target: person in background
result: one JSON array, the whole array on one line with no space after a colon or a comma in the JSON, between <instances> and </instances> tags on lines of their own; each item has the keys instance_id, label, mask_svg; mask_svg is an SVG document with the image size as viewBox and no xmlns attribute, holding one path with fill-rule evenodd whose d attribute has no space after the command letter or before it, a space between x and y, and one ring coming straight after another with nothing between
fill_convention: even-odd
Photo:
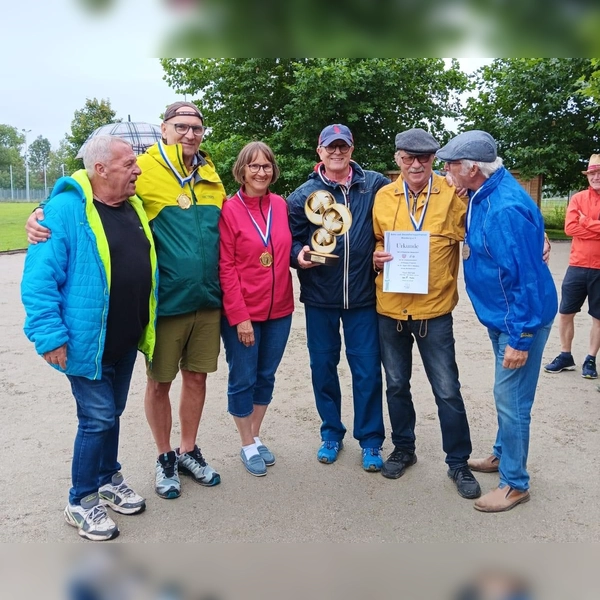
<instances>
[{"instance_id":1,"label":"person in background","mask_svg":"<svg viewBox=\"0 0 600 600\"><path fill-rule=\"evenodd\" d=\"M483 512L500 512L509 510L530 499L527 463L529 445L531 415L543 352L557 309L557 293L551 274L542 257L544 242L544 223L540 210L516 180L503 165L492 136L485 131L473 130L458 135L437 152L456 185L470 190L463 255L463 264L466 289L478 318L488 331L495 357L494 397L498 416L498 430L492 456L468 461L472 470L488 472L499 470L499 486L475 501L474 508Z\"/></svg>"},{"instance_id":2,"label":"person in background","mask_svg":"<svg viewBox=\"0 0 600 600\"><path fill-rule=\"evenodd\" d=\"M277 181L279 170L271 148L259 140L246 145L240 152L232 170L235 179L242 187L224 203L219 223L220 239L219 275L223 296L223 313L221 331L229 370L228 383L228 411L232 415L241 439L240 457L247 471L254 476L267 475L267 467L275 464L275 456L261 440L260 433L262 423L273 395L276 371L282 358L290 332L294 302L289 260L292 242L288 223L287 204L283 198L269 191L269 186Z\"/></svg>"},{"instance_id":3,"label":"person in background","mask_svg":"<svg viewBox=\"0 0 600 600\"><path fill-rule=\"evenodd\" d=\"M136 194L136 181L140 173L131 145L122 139L97 135L86 146L83 155L85 169L58 180L46 209L44 222L55 234L44 244L32 245L28 249L21 286L22 299L26 312L25 333L48 363L68 377L75 400L78 422L71 467L72 485L64 514L67 523L77 529L80 536L95 541L114 539L119 533L118 526L107 513L106 506L123 515L143 512L147 503L124 480L118 458L120 418L125 408L138 347L151 361L155 342L156 294L156 256L148 219Z\"/></svg>"},{"instance_id":4,"label":"person in background","mask_svg":"<svg viewBox=\"0 0 600 600\"><path fill-rule=\"evenodd\" d=\"M569 202L565 220L565 233L572 238L568 269L562 283L559 313L559 333L562 352L550 363L544 366L544 372L555 373L574 370L576 366L571 350L575 332L574 321L576 313L580 312L586 297L588 301L588 311L592 319L589 337L588 353L582 364L581 376L587 379L594 379L598 377L596 363L597 354L600 347L600 154L593 154L590 158L587 170L581 172L587 176L589 188L572 196Z\"/></svg>"},{"instance_id":5,"label":"person in background","mask_svg":"<svg viewBox=\"0 0 600 600\"><path fill-rule=\"evenodd\" d=\"M305 306L307 340L316 406L321 419L321 444L316 457L322 463L335 463L341 450L346 430L341 418L341 389L337 370L340 359L341 345L340 322L343 326L346 355L351 372L354 408L354 423L353 434L362 448L362 468L375 473L382 467L381 447L385 437L382 409L382 379L375 299L374 272L372 266L372 255L375 245L373 231L372 210L375 193L390 181L381 174L366 170L352 160L354 141L351 131L344 124L332 124L321 130L316 151L321 161L315 167L309 178L288 197L289 214L292 237L291 265L297 269L300 286L300 300ZM340 257L334 266L322 265L306 260L304 253L310 250L311 239L320 227L308 219L305 206L310 194L321 191L332 195L334 208L341 204L351 215L351 226L337 237L333 254Z\"/></svg>"}]
</instances>

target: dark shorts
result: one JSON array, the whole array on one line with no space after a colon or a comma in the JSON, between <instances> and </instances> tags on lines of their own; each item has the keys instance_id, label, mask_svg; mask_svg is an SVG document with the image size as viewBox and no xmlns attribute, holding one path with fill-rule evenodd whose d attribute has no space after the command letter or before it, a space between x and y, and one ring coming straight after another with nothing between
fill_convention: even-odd
<instances>
[{"instance_id":1,"label":"dark shorts","mask_svg":"<svg viewBox=\"0 0 600 600\"><path fill-rule=\"evenodd\" d=\"M588 312L594 319L600 319L600 269L569 266L564 277L561 289L561 300L559 310L559 314L574 314L580 311L586 298L588 299Z\"/></svg>"}]
</instances>

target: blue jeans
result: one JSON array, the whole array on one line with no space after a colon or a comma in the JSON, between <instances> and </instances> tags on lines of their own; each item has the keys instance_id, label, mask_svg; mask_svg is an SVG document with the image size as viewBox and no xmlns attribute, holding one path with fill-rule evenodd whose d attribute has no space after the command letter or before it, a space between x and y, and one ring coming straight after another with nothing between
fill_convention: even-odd
<instances>
[{"instance_id":1,"label":"blue jeans","mask_svg":"<svg viewBox=\"0 0 600 600\"><path fill-rule=\"evenodd\" d=\"M381 447L385 437L382 406L382 384L381 363L377 330L377 315L374 307L351 309L339 309L319 308L305 305L307 337L313 388L317 409L322 421L321 438L325 441L341 441L347 431L341 419L341 391L337 368L340 360L341 347L340 320L343 326L346 355L351 372L354 409L354 424L353 435L362 448Z\"/></svg>"},{"instance_id":2,"label":"blue jeans","mask_svg":"<svg viewBox=\"0 0 600 600\"><path fill-rule=\"evenodd\" d=\"M552 322L536 331L525 365L517 369L506 369L502 365L509 336L504 333L488 330L495 357L495 373L494 392L498 421L498 430L493 452L499 459L499 475L500 487L509 486L523 492L529 488L529 477L526 467L528 455L531 413L542 360L542 354L552 327Z\"/></svg>"},{"instance_id":3,"label":"blue jeans","mask_svg":"<svg viewBox=\"0 0 600 600\"><path fill-rule=\"evenodd\" d=\"M272 399L276 372L284 353L291 327L292 315L260 322L252 322L255 340L255 345L247 347L238 340L237 326L229 326L226 317L222 317L221 332L229 368L228 383L228 410L233 416L242 418L252 414L254 405L268 405Z\"/></svg>"},{"instance_id":4,"label":"blue jeans","mask_svg":"<svg viewBox=\"0 0 600 600\"><path fill-rule=\"evenodd\" d=\"M387 387L386 392L394 446L411 452L415 451L415 432L416 416L411 394L412 352L415 339L437 404L442 436L442 446L445 453L447 465L452 468L466 465L472 450L468 423L463 399L460 392L459 375L455 357L455 346L452 313L431 319L399 321L379 314L379 334L383 365L385 370Z\"/></svg>"},{"instance_id":5,"label":"blue jeans","mask_svg":"<svg viewBox=\"0 0 600 600\"><path fill-rule=\"evenodd\" d=\"M113 475L120 470L121 466L117 460L119 439L120 417L125 407L131 378L138 350L134 347L120 360L111 364L102 363L102 379L93 381L84 377L67 375L77 407L78 427L74 445L72 465L72 487L69 493L69 503L76 506L88 495L96 491L103 485L110 482Z\"/></svg>"}]
</instances>

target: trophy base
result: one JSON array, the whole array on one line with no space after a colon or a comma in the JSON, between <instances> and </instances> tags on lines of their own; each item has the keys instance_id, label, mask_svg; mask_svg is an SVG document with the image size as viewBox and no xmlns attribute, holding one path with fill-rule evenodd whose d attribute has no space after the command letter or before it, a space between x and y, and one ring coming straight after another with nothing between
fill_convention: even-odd
<instances>
[{"instance_id":1,"label":"trophy base","mask_svg":"<svg viewBox=\"0 0 600 600\"><path fill-rule=\"evenodd\" d=\"M315 251L305 251L303 256L304 260L309 261L313 263L320 264L328 266L333 266L337 264L339 260L339 256L331 254L322 253Z\"/></svg>"}]
</instances>

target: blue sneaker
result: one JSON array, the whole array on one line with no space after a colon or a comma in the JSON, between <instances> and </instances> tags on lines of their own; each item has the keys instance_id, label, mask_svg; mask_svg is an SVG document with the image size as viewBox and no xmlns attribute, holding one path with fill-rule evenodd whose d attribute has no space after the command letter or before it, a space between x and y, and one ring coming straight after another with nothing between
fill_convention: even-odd
<instances>
[{"instance_id":1,"label":"blue sneaker","mask_svg":"<svg viewBox=\"0 0 600 600\"><path fill-rule=\"evenodd\" d=\"M552 362L544 366L544 371L550 373L558 373L564 371L570 371L575 370L575 363L571 353L565 353L561 352Z\"/></svg>"},{"instance_id":2,"label":"blue sneaker","mask_svg":"<svg viewBox=\"0 0 600 600\"><path fill-rule=\"evenodd\" d=\"M267 469L264 461L259 454L253 455L248 459L243 449L240 452L240 457L247 471L251 474L258 477L267 475Z\"/></svg>"},{"instance_id":3,"label":"blue sneaker","mask_svg":"<svg viewBox=\"0 0 600 600\"><path fill-rule=\"evenodd\" d=\"M266 466L271 466L275 464L276 460L273 454L265 445L261 444L261 445L257 446L257 449L261 458L264 460Z\"/></svg>"},{"instance_id":4,"label":"blue sneaker","mask_svg":"<svg viewBox=\"0 0 600 600\"><path fill-rule=\"evenodd\" d=\"M321 446L318 451L317 458L320 462L328 464L336 461L339 453L343 447L343 442L341 441L337 442L333 441L323 441Z\"/></svg>"},{"instance_id":5,"label":"blue sneaker","mask_svg":"<svg viewBox=\"0 0 600 600\"><path fill-rule=\"evenodd\" d=\"M370 448L362 448L362 465L364 470L371 472L376 472L380 471L383 465L383 461L381 455L381 449L377 447Z\"/></svg>"},{"instance_id":6,"label":"blue sneaker","mask_svg":"<svg viewBox=\"0 0 600 600\"><path fill-rule=\"evenodd\" d=\"M585 359L583 363L581 376L584 378L589 379L597 379L598 375L596 367L596 361L595 357L588 355Z\"/></svg>"}]
</instances>

